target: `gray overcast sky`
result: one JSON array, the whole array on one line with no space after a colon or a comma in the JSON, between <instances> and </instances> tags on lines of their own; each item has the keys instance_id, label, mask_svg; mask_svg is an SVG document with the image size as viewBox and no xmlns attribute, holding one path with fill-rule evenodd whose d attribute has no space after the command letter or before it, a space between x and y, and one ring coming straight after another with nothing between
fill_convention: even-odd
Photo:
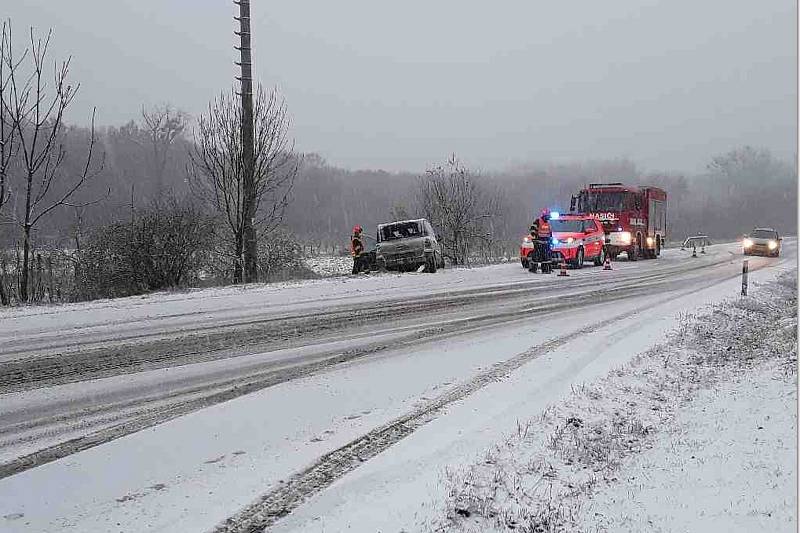
<instances>
[{"instance_id":1,"label":"gray overcast sky","mask_svg":"<svg viewBox=\"0 0 800 533\"><path fill-rule=\"evenodd\" d=\"M769 148L785 158L796 154L797 13L794 0L575 0L567 1L405 0L397 3L372 0L253 0L255 70L262 84L280 86L293 117L293 134L301 151L317 151L333 163L352 168L421 169L454 151L470 164L492 169L526 161L559 161L628 156L649 169L700 171L711 155L745 143ZM230 86L234 73L234 4L227 0L6 0L1 15L11 16L18 41L29 26L55 29L54 51L73 55L73 78L83 85L70 120L86 123L92 105L97 105L101 124L118 124L137 117L142 103L170 102L196 116L216 93Z\"/></svg>"}]
</instances>

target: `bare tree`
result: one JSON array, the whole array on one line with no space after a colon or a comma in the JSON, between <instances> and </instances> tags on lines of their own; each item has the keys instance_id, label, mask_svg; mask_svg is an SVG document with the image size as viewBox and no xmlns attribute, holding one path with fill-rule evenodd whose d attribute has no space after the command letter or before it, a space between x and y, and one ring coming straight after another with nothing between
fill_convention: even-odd
<instances>
[{"instance_id":1,"label":"bare tree","mask_svg":"<svg viewBox=\"0 0 800 533\"><path fill-rule=\"evenodd\" d=\"M177 138L181 136L188 126L189 116L185 112L175 109L169 104L147 108L143 107L142 111L143 127L146 132L152 153L152 176L155 183L156 197L160 196L163 191L164 172L168 162L171 149Z\"/></svg>"},{"instance_id":2,"label":"bare tree","mask_svg":"<svg viewBox=\"0 0 800 533\"><path fill-rule=\"evenodd\" d=\"M245 163L241 131L242 111L236 92L223 93L210 104L207 115L200 118L189 170L191 184L195 193L207 201L223 218L229 230L228 251L233 260L233 282L240 283L243 279L243 261L247 206L250 201L246 196L244 178ZM253 175L255 194L253 209L256 215L254 226L262 237L269 236L281 223L299 167L299 159L294 153L294 147L288 136L289 120L285 103L275 89L268 93L259 85L255 96L253 117L255 156Z\"/></svg>"},{"instance_id":3,"label":"bare tree","mask_svg":"<svg viewBox=\"0 0 800 533\"><path fill-rule=\"evenodd\" d=\"M95 143L94 110L92 114L91 130L86 159L77 176L69 176L62 166L68 155L63 145L64 115L80 87L69 84L68 77L71 57L60 63L54 62L52 85L48 84L45 64L52 34L52 29L45 39L37 38L32 27L30 33L30 73L21 79L21 70L12 68L15 64L9 53L6 66L9 70L9 94L4 104L16 133L22 169L23 188L25 196L23 217L20 223L23 233L23 254L20 281L20 297L22 301L28 301L31 240L32 231L40 221L58 207L78 205L71 200L85 183L99 174L103 164L93 165Z\"/></svg>"},{"instance_id":4,"label":"bare tree","mask_svg":"<svg viewBox=\"0 0 800 533\"><path fill-rule=\"evenodd\" d=\"M12 75L27 53L27 50L23 52L22 57L16 61L13 57L13 52L11 47L12 39L11 25L9 21L4 21L0 41L0 217L3 213L3 208L10 196L9 185L9 169L16 152L15 140L16 128L15 117L7 104ZM0 297L3 297L2 291Z\"/></svg>"},{"instance_id":5,"label":"bare tree","mask_svg":"<svg viewBox=\"0 0 800 533\"><path fill-rule=\"evenodd\" d=\"M489 246L495 238L492 229L493 221L502 214L502 197L498 191L493 191L481 184L477 176L464 167L453 154L445 166L437 166L427 171L425 176L419 179L417 191L417 202L419 211L437 228L440 233L444 254L455 264L464 264L468 262L471 249L477 246Z\"/></svg>"},{"instance_id":6,"label":"bare tree","mask_svg":"<svg viewBox=\"0 0 800 533\"><path fill-rule=\"evenodd\" d=\"M9 199L8 182L8 170L15 152L14 140L15 128L6 104L6 98L10 83L10 70L19 63L13 60L11 46L11 30L10 23L3 21L2 32L0 39L0 224L3 224L3 208ZM9 305L9 297L5 289L5 264L0 270L0 304ZM0 257L0 261L4 263L5 258Z\"/></svg>"}]
</instances>

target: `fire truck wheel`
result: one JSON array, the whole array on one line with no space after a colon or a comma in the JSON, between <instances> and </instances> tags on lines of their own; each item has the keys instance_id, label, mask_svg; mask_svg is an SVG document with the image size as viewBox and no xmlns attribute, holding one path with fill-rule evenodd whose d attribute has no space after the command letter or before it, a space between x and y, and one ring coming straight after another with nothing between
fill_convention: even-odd
<instances>
[{"instance_id":1,"label":"fire truck wheel","mask_svg":"<svg viewBox=\"0 0 800 533\"><path fill-rule=\"evenodd\" d=\"M581 247L579 247L574 261L573 266L576 269L580 269L583 267L584 259L585 259L584 254L584 249Z\"/></svg>"},{"instance_id":2,"label":"fire truck wheel","mask_svg":"<svg viewBox=\"0 0 800 533\"><path fill-rule=\"evenodd\" d=\"M637 258L636 247L634 246L630 248L628 248L626 252L628 261L637 261L638 257Z\"/></svg>"},{"instance_id":3,"label":"fire truck wheel","mask_svg":"<svg viewBox=\"0 0 800 533\"><path fill-rule=\"evenodd\" d=\"M659 257L661 252L661 239L657 237L656 241L655 258Z\"/></svg>"}]
</instances>

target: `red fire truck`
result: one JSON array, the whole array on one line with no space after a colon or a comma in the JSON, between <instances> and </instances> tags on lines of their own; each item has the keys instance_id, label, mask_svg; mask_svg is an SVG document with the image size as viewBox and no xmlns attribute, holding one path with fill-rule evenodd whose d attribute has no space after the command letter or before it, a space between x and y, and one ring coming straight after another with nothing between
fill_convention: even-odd
<instances>
[{"instance_id":1,"label":"red fire truck","mask_svg":"<svg viewBox=\"0 0 800 533\"><path fill-rule=\"evenodd\" d=\"M620 183L599 183L591 184L572 197L571 210L589 214L596 217L602 222L606 235L606 241L609 255L612 259L622 252L626 253L628 260L634 261L640 258L653 259L659 256L666 238L667 222L666 210L667 204L667 195L664 190L651 186L637 187L624 185Z\"/></svg>"}]
</instances>

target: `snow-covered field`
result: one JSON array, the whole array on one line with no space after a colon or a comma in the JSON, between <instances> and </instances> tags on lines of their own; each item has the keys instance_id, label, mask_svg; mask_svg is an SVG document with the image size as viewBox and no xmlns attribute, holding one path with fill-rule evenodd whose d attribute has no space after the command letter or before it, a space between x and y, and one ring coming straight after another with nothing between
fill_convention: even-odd
<instances>
[{"instance_id":1,"label":"snow-covered field","mask_svg":"<svg viewBox=\"0 0 800 533\"><path fill-rule=\"evenodd\" d=\"M615 263L612 273L588 267L565 278L530 274L516 264L441 271L436 274L389 274L184 292L56 307L0 311L0 372L0 399L0 531L168 531L239 530L245 524L287 531L339 531L414 530L436 524L448 496L443 468L465 469L489 448L583 384L592 382L665 340L684 314L738 293L741 263L734 246L718 245L697 260L678 250L667 250L658 262ZM791 241L780 260L751 258L752 280L762 282L795 265L797 244Z\"/></svg>"},{"instance_id":2,"label":"snow-covered field","mask_svg":"<svg viewBox=\"0 0 800 533\"><path fill-rule=\"evenodd\" d=\"M338 256L325 255L306 258L304 262L309 269L316 274L323 277L339 276L348 274L352 271L353 263L353 259L349 256Z\"/></svg>"}]
</instances>

